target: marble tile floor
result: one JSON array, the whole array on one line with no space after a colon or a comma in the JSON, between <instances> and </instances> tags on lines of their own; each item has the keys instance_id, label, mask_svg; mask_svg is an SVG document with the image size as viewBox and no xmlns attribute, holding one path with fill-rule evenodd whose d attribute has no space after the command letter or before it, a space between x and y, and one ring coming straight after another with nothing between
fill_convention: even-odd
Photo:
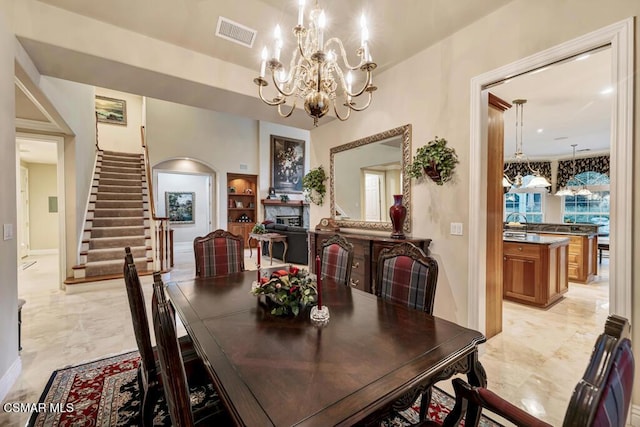
<instances>
[{"instance_id":1,"label":"marble tile floor","mask_svg":"<svg viewBox=\"0 0 640 427\"><path fill-rule=\"evenodd\" d=\"M561 302L546 311L508 302L504 302L504 331L481 346L481 361L487 373L490 389L512 402L553 425L561 425L571 391L584 371L595 339L602 329L608 313L608 272L605 258L600 280L589 285L571 284L569 291ZM71 294L60 291L52 278L57 276L57 255L40 255L30 257L21 262L37 261L24 270L18 266L19 286L18 295L28 301L23 308L22 343L22 373L3 402L36 402L54 369L116 354L136 348L127 299L122 280L102 282L93 290ZM175 253L176 267L165 280L178 280L194 276L193 254L188 252ZM24 426L29 414L8 414L0 411L0 426ZM141 276L149 315L152 287L152 276ZM255 269L255 249L252 258L245 256L245 269ZM450 382L442 382L439 386L452 393ZM283 265L275 258L273 266ZM268 257L263 257L263 264L268 263Z\"/></svg>"}]
</instances>

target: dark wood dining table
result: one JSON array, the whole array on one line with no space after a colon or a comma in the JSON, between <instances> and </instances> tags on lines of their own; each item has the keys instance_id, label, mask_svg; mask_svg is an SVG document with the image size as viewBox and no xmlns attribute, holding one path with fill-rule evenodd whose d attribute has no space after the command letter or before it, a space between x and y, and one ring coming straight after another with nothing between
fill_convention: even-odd
<instances>
[{"instance_id":1,"label":"dark wood dining table","mask_svg":"<svg viewBox=\"0 0 640 427\"><path fill-rule=\"evenodd\" d=\"M327 280L323 281L323 303L330 309L330 322L322 328L311 323L307 309L297 317L284 318L271 315L266 302L250 293L251 285L257 276L255 270L214 278L200 278L167 284L167 293L194 344L235 423L248 426L299 426L368 425L391 409L407 408L420 393L437 381L448 378L457 373L465 373L471 384L486 386L486 376L478 360L477 345L487 340L481 333L420 311L389 303L373 295Z\"/></svg>"}]
</instances>

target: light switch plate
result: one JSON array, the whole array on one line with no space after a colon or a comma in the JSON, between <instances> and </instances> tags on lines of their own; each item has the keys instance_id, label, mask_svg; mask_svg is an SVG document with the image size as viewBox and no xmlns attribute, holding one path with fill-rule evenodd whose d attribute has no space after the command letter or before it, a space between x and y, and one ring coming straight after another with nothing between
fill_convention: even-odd
<instances>
[{"instance_id":1,"label":"light switch plate","mask_svg":"<svg viewBox=\"0 0 640 427\"><path fill-rule=\"evenodd\" d=\"M9 240L13 239L14 235L13 234L13 224L4 224L3 227L3 239L5 240Z\"/></svg>"},{"instance_id":2,"label":"light switch plate","mask_svg":"<svg viewBox=\"0 0 640 427\"><path fill-rule=\"evenodd\" d=\"M453 235L463 235L463 227L462 223L450 223L450 234Z\"/></svg>"}]
</instances>

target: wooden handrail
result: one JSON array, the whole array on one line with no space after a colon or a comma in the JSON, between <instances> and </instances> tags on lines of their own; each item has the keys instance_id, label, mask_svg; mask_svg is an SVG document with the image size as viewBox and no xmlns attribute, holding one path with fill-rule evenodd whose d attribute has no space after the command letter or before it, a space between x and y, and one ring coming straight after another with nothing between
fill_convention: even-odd
<instances>
[{"instance_id":1,"label":"wooden handrail","mask_svg":"<svg viewBox=\"0 0 640 427\"><path fill-rule=\"evenodd\" d=\"M98 131L99 133L98 122L98 114L99 113L95 112L95 122L96 132L95 143L97 151L100 151L99 142L99 136Z\"/></svg>"},{"instance_id":2,"label":"wooden handrail","mask_svg":"<svg viewBox=\"0 0 640 427\"><path fill-rule=\"evenodd\" d=\"M159 264L158 268L162 271L170 269L173 265L173 236L168 217L161 217L156 214L153 186L151 175L151 169L149 161L148 146L146 142L145 126L141 126L141 142L143 150L143 155L147 185L151 216L154 225L155 243L155 259Z\"/></svg>"}]
</instances>

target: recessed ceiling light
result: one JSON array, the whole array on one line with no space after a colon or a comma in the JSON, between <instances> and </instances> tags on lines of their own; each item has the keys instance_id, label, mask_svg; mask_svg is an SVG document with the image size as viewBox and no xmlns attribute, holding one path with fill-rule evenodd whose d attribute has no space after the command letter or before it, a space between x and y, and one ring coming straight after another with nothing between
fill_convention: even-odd
<instances>
[{"instance_id":1,"label":"recessed ceiling light","mask_svg":"<svg viewBox=\"0 0 640 427\"><path fill-rule=\"evenodd\" d=\"M576 57L575 61L579 61L584 60L590 57L590 54L588 53L580 55L577 57Z\"/></svg>"},{"instance_id":2,"label":"recessed ceiling light","mask_svg":"<svg viewBox=\"0 0 640 427\"><path fill-rule=\"evenodd\" d=\"M538 130L537 128L537 133L543 133L544 129L543 128L539 128Z\"/></svg>"},{"instance_id":3,"label":"recessed ceiling light","mask_svg":"<svg viewBox=\"0 0 640 427\"><path fill-rule=\"evenodd\" d=\"M601 96L602 95L605 95L613 93L613 87L609 86L600 91Z\"/></svg>"}]
</instances>

